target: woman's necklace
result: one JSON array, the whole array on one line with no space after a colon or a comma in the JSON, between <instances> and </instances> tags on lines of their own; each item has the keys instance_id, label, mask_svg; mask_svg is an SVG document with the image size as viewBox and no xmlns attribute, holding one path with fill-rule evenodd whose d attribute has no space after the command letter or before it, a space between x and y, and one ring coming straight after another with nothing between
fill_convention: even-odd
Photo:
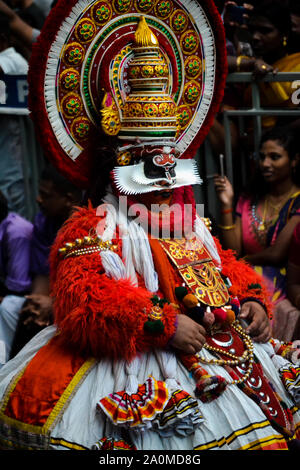
<instances>
[{"instance_id":1,"label":"woman's necklace","mask_svg":"<svg viewBox=\"0 0 300 470\"><path fill-rule=\"evenodd\" d=\"M295 188L292 188L289 192L284 194L280 199L280 201L275 204L271 201L270 194L265 197L263 212L262 217L259 217L257 210L258 204L252 204L251 211L252 218L256 223L258 232L264 232L268 227L270 225L276 221L279 215L279 213L282 208L286 203L294 192L295 192ZM273 211L272 217L269 217L268 223L267 221L268 207Z\"/></svg>"},{"instance_id":2,"label":"woman's necklace","mask_svg":"<svg viewBox=\"0 0 300 470\"><path fill-rule=\"evenodd\" d=\"M257 225L257 229L260 231L265 231L266 229L266 222L267 206L268 204L267 199L266 197L264 204L263 214L262 217L259 217L257 213L257 205L255 204L252 205L251 210L252 217L256 223Z\"/></svg>"},{"instance_id":3,"label":"woman's necklace","mask_svg":"<svg viewBox=\"0 0 300 470\"><path fill-rule=\"evenodd\" d=\"M286 203L295 191L295 188L292 188L289 192L284 194L281 198L280 197L276 203L273 203L269 194L268 196L267 194L266 198L268 201L268 203L273 210L274 210L278 215L281 209Z\"/></svg>"}]
</instances>

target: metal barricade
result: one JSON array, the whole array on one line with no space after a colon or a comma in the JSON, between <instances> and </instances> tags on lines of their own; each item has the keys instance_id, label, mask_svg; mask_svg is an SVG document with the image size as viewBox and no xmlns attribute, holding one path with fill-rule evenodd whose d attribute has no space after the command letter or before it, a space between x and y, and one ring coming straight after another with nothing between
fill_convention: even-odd
<instances>
[{"instance_id":1,"label":"metal barricade","mask_svg":"<svg viewBox=\"0 0 300 470\"><path fill-rule=\"evenodd\" d=\"M254 125L254 148L256 153L258 153L262 130L262 116L274 116L295 117L300 116L300 107L293 109L287 107L283 108L262 108L261 103L259 84L261 82L294 82L300 89L300 72L286 73L288 72L280 72L276 74L270 73L260 80L254 80L252 73L244 73L237 73L229 74L227 78L227 83L249 83L251 88L252 102L252 107L248 109L242 108L240 109L224 110L223 115L223 120L225 132L225 152L226 172L230 181L233 181L232 145L231 141L230 124L230 119L234 117L252 117Z\"/></svg>"},{"instance_id":2,"label":"metal barricade","mask_svg":"<svg viewBox=\"0 0 300 470\"><path fill-rule=\"evenodd\" d=\"M36 202L40 174L44 165L44 159L42 150L36 138L33 124L29 116L27 96L28 98L28 88L27 77L23 75L8 75L0 74L0 114L8 117L13 116L19 128L22 161L23 179L25 206L21 215L32 221L38 209Z\"/></svg>"},{"instance_id":3,"label":"metal barricade","mask_svg":"<svg viewBox=\"0 0 300 470\"><path fill-rule=\"evenodd\" d=\"M254 155L258 155L259 149L259 145L262 133L262 117L267 116L294 117L296 118L300 117L300 107L295 105L293 109L286 107L280 109L276 108L264 108L261 104L260 90L259 86L261 82L294 82L295 87L294 91L300 104L300 72L269 74L260 80L255 80L252 73L247 73L246 72L229 74L227 78L227 84L245 84L251 87L251 107L242 107L238 109L225 109L222 114L225 137L224 153L226 174L232 184L237 183L241 187L246 183L249 175L247 168L251 155L241 150L240 159L240 171L234 170L231 131L230 127L233 119L237 124L241 138L246 131L246 126L245 121L253 120L253 143ZM219 173L219 161L218 156L213 151L208 137L203 145L199 150L196 156L198 160L200 172L205 184L195 190L196 200L205 204L205 212L207 216L217 220L219 217L219 204L216 195L212 178L213 174Z\"/></svg>"}]
</instances>

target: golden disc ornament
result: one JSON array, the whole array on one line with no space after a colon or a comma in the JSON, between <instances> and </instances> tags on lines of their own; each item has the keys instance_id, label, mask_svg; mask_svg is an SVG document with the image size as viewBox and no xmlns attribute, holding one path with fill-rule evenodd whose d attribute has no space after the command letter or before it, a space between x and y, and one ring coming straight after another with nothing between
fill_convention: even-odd
<instances>
[{"instance_id":1,"label":"golden disc ornament","mask_svg":"<svg viewBox=\"0 0 300 470\"><path fill-rule=\"evenodd\" d=\"M53 8L33 49L29 74L30 111L45 152L55 166L73 181L87 188L94 155L93 148L99 144L104 133L118 140L118 146L138 140L142 142L158 141L174 145L182 158L191 158L207 134L221 103L227 73L223 22L212 0L78 0L59 0ZM107 105L103 106L104 96L108 97Z\"/></svg>"}]
</instances>

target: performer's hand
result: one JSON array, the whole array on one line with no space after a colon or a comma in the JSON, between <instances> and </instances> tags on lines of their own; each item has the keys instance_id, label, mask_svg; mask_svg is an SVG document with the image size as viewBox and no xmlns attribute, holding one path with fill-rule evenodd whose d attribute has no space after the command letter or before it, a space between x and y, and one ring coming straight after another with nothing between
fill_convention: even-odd
<instances>
[{"instance_id":1,"label":"performer's hand","mask_svg":"<svg viewBox=\"0 0 300 470\"><path fill-rule=\"evenodd\" d=\"M242 305L240 317L245 320L249 323L247 329L246 327L246 332L251 336L254 341L262 343L268 341L271 337L271 327L270 322L264 309L258 302L250 301L246 302Z\"/></svg>"},{"instance_id":2,"label":"performer's hand","mask_svg":"<svg viewBox=\"0 0 300 470\"><path fill-rule=\"evenodd\" d=\"M186 315L184 314L179 314L177 318L178 318L178 323L176 332L170 344L175 348L180 350L188 354L194 354L200 351L205 343L207 338L205 338L206 332L204 328Z\"/></svg>"}]
</instances>

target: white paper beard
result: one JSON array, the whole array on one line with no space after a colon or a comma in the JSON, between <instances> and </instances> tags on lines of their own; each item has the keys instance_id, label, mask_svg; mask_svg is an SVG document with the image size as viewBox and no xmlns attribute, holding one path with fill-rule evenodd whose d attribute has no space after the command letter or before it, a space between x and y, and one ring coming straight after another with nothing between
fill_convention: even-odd
<instances>
[{"instance_id":1,"label":"white paper beard","mask_svg":"<svg viewBox=\"0 0 300 470\"><path fill-rule=\"evenodd\" d=\"M174 179L174 183L167 186L157 184L162 181L162 178L151 179L146 177L144 173L144 162L135 165L113 168L113 174L115 183L120 192L124 194L131 195L176 188L190 185L201 184L202 180L199 175L196 161L191 159L187 160L182 160L176 159L176 164L175 171L176 175Z\"/></svg>"}]
</instances>

